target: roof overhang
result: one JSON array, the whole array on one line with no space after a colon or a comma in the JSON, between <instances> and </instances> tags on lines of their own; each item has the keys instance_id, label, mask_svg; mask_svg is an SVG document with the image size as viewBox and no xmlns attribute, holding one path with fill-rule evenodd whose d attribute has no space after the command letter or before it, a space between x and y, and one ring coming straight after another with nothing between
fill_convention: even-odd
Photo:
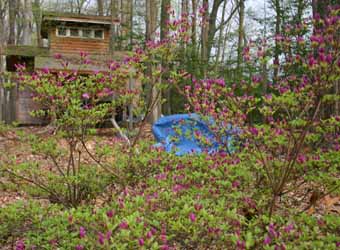
<instances>
[{"instance_id":1,"label":"roof overhang","mask_svg":"<svg viewBox=\"0 0 340 250\"><path fill-rule=\"evenodd\" d=\"M43 22L69 22L78 23L93 24L106 25L119 24L120 22L118 19L114 19L113 20L111 16L102 16L88 15L69 13L48 12L43 13Z\"/></svg>"}]
</instances>

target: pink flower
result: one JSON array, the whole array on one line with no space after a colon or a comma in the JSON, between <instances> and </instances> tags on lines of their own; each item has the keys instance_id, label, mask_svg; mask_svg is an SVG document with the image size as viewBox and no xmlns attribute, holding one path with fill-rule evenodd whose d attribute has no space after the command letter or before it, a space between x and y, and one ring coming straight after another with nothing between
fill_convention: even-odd
<instances>
[{"instance_id":1,"label":"pink flower","mask_svg":"<svg viewBox=\"0 0 340 250\"><path fill-rule=\"evenodd\" d=\"M138 241L139 246L143 246L144 244L145 243L143 238L140 238Z\"/></svg>"},{"instance_id":2,"label":"pink flower","mask_svg":"<svg viewBox=\"0 0 340 250\"><path fill-rule=\"evenodd\" d=\"M297 161L300 165L301 164L305 163L307 161L307 157L304 155L300 154L299 156L298 154Z\"/></svg>"},{"instance_id":3,"label":"pink flower","mask_svg":"<svg viewBox=\"0 0 340 250\"><path fill-rule=\"evenodd\" d=\"M249 131L252 135L257 136L258 136L259 132L257 128L253 127L252 127L248 129L250 130Z\"/></svg>"},{"instance_id":4,"label":"pink flower","mask_svg":"<svg viewBox=\"0 0 340 250\"><path fill-rule=\"evenodd\" d=\"M49 74L50 72L48 68L46 67L45 66L42 70L43 73L45 74Z\"/></svg>"},{"instance_id":5,"label":"pink flower","mask_svg":"<svg viewBox=\"0 0 340 250\"><path fill-rule=\"evenodd\" d=\"M269 245L271 242L271 238L267 235L264 240L263 243L265 245Z\"/></svg>"},{"instance_id":6,"label":"pink flower","mask_svg":"<svg viewBox=\"0 0 340 250\"><path fill-rule=\"evenodd\" d=\"M81 226L79 229L79 234L80 238L84 238L86 236L86 232L85 228Z\"/></svg>"},{"instance_id":7,"label":"pink flower","mask_svg":"<svg viewBox=\"0 0 340 250\"><path fill-rule=\"evenodd\" d=\"M292 224L287 225L284 229L284 230L286 233L290 233L294 228L294 225Z\"/></svg>"},{"instance_id":8,"label":"pink flower","mask_svg":"<svg viewBox=\"0 0 340 250\"><path fill-rule=\"evenodd\" d=\"M74 248L77 250L83 250L84 248L84 246L82 245L78 245Z\"/></svg>"},{"instance_id":9,"label":"pink flower","mask_svg":"<svg viewBox=\"0 0 340 250\"><path fill-rule=\"evenodd\" d=\"M83 93L82 96L82 98L86 99L86 100L90 99L90 95L87 93Z\"/></svg>"},{"instance_id":10,"label":"pink flower","mask_svg":"<svg viewBox=\"0 0 340 250\"><path fill-rule=\"evenodd\" d=\"M119 225L119 228L122 229L128 229L129 227L128 223L126 221L122 221Z\"/></svg>"},{"instance_id":11,"label":"pink flower","mask_svg":"<svg viewBox=\"0 0 340 250\"><path fill-rule=\"evenodd\" d=\"M237 180L236 180L232 182L232 188L238 188L240 186L240 182Z\"/></svg>"},{"instance_id":12,"label":"pink flower","mask_svg":"<svg viewBox=\"0 0 340 250\"><path fill-rule=\"evenodd\" d=\"M105 241L103 233L99 232L101 233L98 233L98 241L100 245L104 245Z\"/></svg>"},{"instance_id":13,"label":"pink flower","mask_svg":"<svg viewBox=\"0 0 340 250\"><path fill-rule=\"evenodd\" d=\"M112 218L114 214L114 211L112 210L110 210L106 212L106 215L110 218Z\"/></svg>"},{"instance_id":14,"label":"pink flower","mask_svg":"<svg viewBox=\"0 0 340 250\"><path fill-rule=\"evenodd\" d=\"M244 241L238 240L236 244L237 250L245 250L246 249L246 245Z\"/></svg>"},{"instance_id":15,"label":"pink flower","mask_svg":"<svg viewBox=\"0 0 340 250\"><path fill-rule=\"evenodd\" d=\"M88 55L88 53L87 52L81 51L80 54L81 57L87 57Z\"/></svg>"},{"instance_id":16,"label":"pink flower","mask_svg":"<svg viewBox=\"0 0 340 250\"><path fill-rule=\"evenodd\" d=\"M190 213L189 216L189 220L190 218L191 222L195 222L196 221L196 217L194 213Z\"/></svg>"},{"instance_id":17,"label":"pink flower","mask_svg":"<svg viewBox=\"0 0 340 250\"><path fill-rule=\"evenodd\" d=\"M194 207L196 211L200 211L203 207L203 205L201 204L195 204Z\"/></svg>"},{"instance_id":18,"label":"pink flower","mask_svg":"<svg viewBox=\"0 0 340 250\"><path fill-rule=\"evenodd\" d=\"M16 245L16 250L25 250L26 247L23 241L21 240L19 240Z\"/></svg>"},{"instance_id":19,"label":"pink flower","mask_svg":"<svg viewBox=\"0 0 340 250\"><path fill-rule=\"evenodd\" d=\"M106 235L106 239L109 240L110 240L110 239L112 235L112 231L108 230L110 231L107 231Z\"/></svg>"},{"instance_id":20,"label":"pink flower","mask_svg":"<svg viewBox=\"0 0 340 250\"><path fill-rule=\"evenodd\" d=\"M60 53L56 53L55 55L54 53L54 58L58 60L62 58L62 55Z\"/></svg>"}]
</instances>

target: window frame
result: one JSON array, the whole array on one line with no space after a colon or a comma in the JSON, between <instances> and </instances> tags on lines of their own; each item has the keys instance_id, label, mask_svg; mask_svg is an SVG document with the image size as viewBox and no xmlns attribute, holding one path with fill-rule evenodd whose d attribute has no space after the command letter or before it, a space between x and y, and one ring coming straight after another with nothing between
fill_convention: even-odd
<instances>
[{"instance_id":1,"label":"window frame","mask_svg":"<svg viewBox=\"0 0 340 250\"><path fill-rule=\"evenodd\" d=\"M105 38L105 34L104 29L98 28L89 28L73 27L57 26L56 29L56 35L57 37L68 38L88 39L99 40L104 40ZM72 36L71 33L71 29L78 29L79 33L79 36ZM84 37L83 34L83 30L89 30L91 31L90 35L91 33L90 37ZM66 31L66 35L60 35L59 32L60 29L65 29ZM95 34L96 31L101 31L102 36L100 37L96 37Z\"/></svg>"}]
</instances>

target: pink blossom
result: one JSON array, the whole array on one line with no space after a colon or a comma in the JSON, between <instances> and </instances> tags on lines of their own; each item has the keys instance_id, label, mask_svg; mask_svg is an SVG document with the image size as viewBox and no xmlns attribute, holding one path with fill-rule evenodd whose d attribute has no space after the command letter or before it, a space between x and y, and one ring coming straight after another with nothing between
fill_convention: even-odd
<instances>
[{"instance_id":1,"label":"pink blossom","mask_svg":"<svg viewBox=\"0 0 340 250\"><path fill-rule=\"evenodd\" d=\"M286 233L290 233L294 228L294 225L292 224L287 225L284 229L284 230Z\"/></svg>"},{"instance_id":2,"label":"pink blossom","mask_svg":"<svg viewBox=\"0 0 340 250\"><path fill-rule=\"evenodd\" d=\"M90 95L87 93L83 93L82 96L82 98L86 99L86 100L90 99Z\"/></svg>"},{"instance_id":3,"label":"pink blossom","mask_svg":"<svg viewBox=\"0 0 340 250\"><path fill-rule=\"evenodd\" d=\"M194 213L190 213L189 216L189 220L190 218L191 222L195 222L196 221L196 217Z\"/></svg>"},{"instance_id":4,"label":"pink blossom","mask_svg":"<svg viewBox=\"0 0 340 250\"><path fill-rule=\"evenodd\" d=\"M111 232L110 230L106 232L106 239L109 240L110 240L110 239L112 235L112 230Z\"/></svg>"},{"instance_id":5,"label":"pink blossom","mask_svg":"<svg viewBox=\"0 0 340 250\"><path fill-rule=\"evenodd\" d=\"M257 136L259 135L259 132L257 128L253 127L252 127L248 129L250 130L249 131L252 135Z\"/></svg>"},{"instance_id":6,"label":"pink blossom","mask_svg":"<svg viewBox=\"0 0 340 250\"><path fill-rule=\"evenodd\" d=\"M141 239L138 239L138 242L139 246L143 246L144 244L145 243L143 238L139 238Z\"/></svg>"},{"instance_id":7,"label":"pink blossom","mask_svg":"<svg viewBox=\"0 0 340 250\"><path fill-rule=\"evenodd\" d=\"M98 241L100 245L104 245L105 241L104 236L104 234L100 232L98 234Z\"/></svg>"},{"instance_id":8,"label":"pink blossom","mask_svg":"<svg viewBox=\"0 0 340 250\"><path fill-rule=\"evenodd\" d=\"M112 210L110 210L106 212L106 215L110 218L112 218L114 214L114 211Z\"/></svg>"},{"instance_id":9,"label":"pink blossom","mask_svg":"<svg viewBox=\"0 0 340 250\"><path fill-rule=\"evenodd\" d=\"M263 243L265 245L269 245L271 242L271 237L270 239L269 235L267 235L264 240Z\"/></svg>"},{"instance_id":10,"label":"pink blossom","mask_svg":"<svg viewBox=\"0 0 340 250\"><path fill-rule=\"evenodd\" d=\"M74 248L77 250L84 250L84 246L82 245L78 245Z\"/></svg>"},{"instance_id":11,"label":"pink blossom","mask_svg":"<svg viewBox=\"0 0 340 250\"><path fill-rule=\"evenodd\" d=\"M58 60L62 58L62 55L60 53L56 53L55 55L54 53L54 58Z\"/></svg>"},{"instance_id":12,"label":"pink blossom","mask_svg":"<svg viewBox=\"0 0 340 250\"><path fill-rule=\"evenodd\" d=\"M237 180L236 180L232 182L232 188L238 188L240 186L240 182Z\"/></svg>"},{"instance_id":13,"label":"pink blossom","mask_svg":"<svg viewBox=\"0 0 340 250\"><path fill-rule=\"evenodd\" d=\"M122 221L119 225L119 228L122 229L128 229L129 227L128 223L126 221Z\"/></svg>"},{"instance_id":14,"label":"pink blossom","mask_svg":"<svg viewBox=\"0 0 340 250\"><path fill-rule=\"evenodd\" d=\"M25 250L26 248L26 247L23 241L21 240L19 240L16 245L16 250Z\"/></svg>"},{"instance_id":15,"label":"pink blossom","mask_svg":"<svg viewBox=\"0 0 340 250\"><path fill-rule=\"evenodd\" d=\"M85 228L81 226L79 229L79 234L80 238L84 238L86 236L86 232Z\"/></svg>"}]
</instances>

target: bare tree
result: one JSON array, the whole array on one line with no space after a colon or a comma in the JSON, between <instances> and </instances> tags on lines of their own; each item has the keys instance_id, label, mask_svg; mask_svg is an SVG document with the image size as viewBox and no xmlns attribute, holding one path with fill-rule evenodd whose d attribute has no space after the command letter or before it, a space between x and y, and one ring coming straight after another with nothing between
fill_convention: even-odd
<instances>
[{"instance_id":1,"label":"bare tree","mask_svg":"<svg viewBox=\"0 0 340 250\"><path fill-rule=\"evenodd\" d=\"M193 49L194 52L196 50L197 34L196 35L197 23L197 2L196 0L192 0L192 26L191 37Z\"/></svg>"},{"instance_id":2,"label":"bare tree","mask_svg":"<svg viewBox=\"0 0 340 250\"><path fill-rule=\"evenodd\" d=\"M23 0L23 24L22 43L20 44L27 45L31 45L32 39L33 24L32 5L31 0Z\"/></svg>"},{"instance_id":3,"label":"bare tree","mask_svg":"<svg viewBox=\"0 0 340 250\"><path fill-rule=\"evenodd\" d=\"M97 0L97 6L98 14L102 16L104 15L104 5L103 0Z\"/></svg>"},{"instance_id":4,"label":"bare tree","mask_svg":"<svg viewBox=\"0 0 340 250\"><path fill-rule=\"evenodd\" d=\"M238 44L237 63L237 72L240 78L242 75L242 71L241 67L242 59L242 53L244 45L243 43L244 41L244 24L245 6L245 0L238 0L239 2L239 19L238 38Z\"/></svg>"},{"instance_id":5,"label":"bare tree","mask_svg":"<svg viewBox=\"0 0 340 250\"><path fill-rule=\"evenodd\" d=\"M157 79L152 75L153 70L150 64L147 69L147 73L149 81L149 83L147 86L147 96L148 94L147 101L149 103L155 103L152 108L153 108L148 119L151 123L155 122L159 118L161 114L160 92L153 86L161 79ZM146 41L153 40L156 38L156 34L158 14L158 0L146 0Z\"/></svg>"},{"instance_id":6,"label":"bare tree","mask_svg":"<svg viewBox=\"0 0 340 250\"><path fill-rule=\"evenodd\" d=\"M202 22L201 39L201 59L203 67L203 72L206 77L208 60L209 34L209 23L210 25L209 16L209 0L203 0L203 8L205 8L205 12L204 13Z\"/></svg>"},{"instance_id":7,"label":"bare tree","mask_svg":"<svg viewBox=\"0 0 340 250\"><path fill-rule=\"evenodd\" d=\"M15 44L15 27L16 21L15 23L16 13L17 1L15 0L10 0L8 4L9 10L9 34L7 43L10 44Z\"/></svg>"},{"instance_id":8,"label":"bare tree","mask_svg":"<svg viewBox=\"0 0 340 250\"><path fill-rule=\"evenodd\" d=\"M41 34L41 28L42 16L42 12L41 8L42 2L41 0L34 0L32 4L32 11L35 24L36 27L37 43L39 47L42 47L43 45Z\"/></svg>"}]
</instances>

